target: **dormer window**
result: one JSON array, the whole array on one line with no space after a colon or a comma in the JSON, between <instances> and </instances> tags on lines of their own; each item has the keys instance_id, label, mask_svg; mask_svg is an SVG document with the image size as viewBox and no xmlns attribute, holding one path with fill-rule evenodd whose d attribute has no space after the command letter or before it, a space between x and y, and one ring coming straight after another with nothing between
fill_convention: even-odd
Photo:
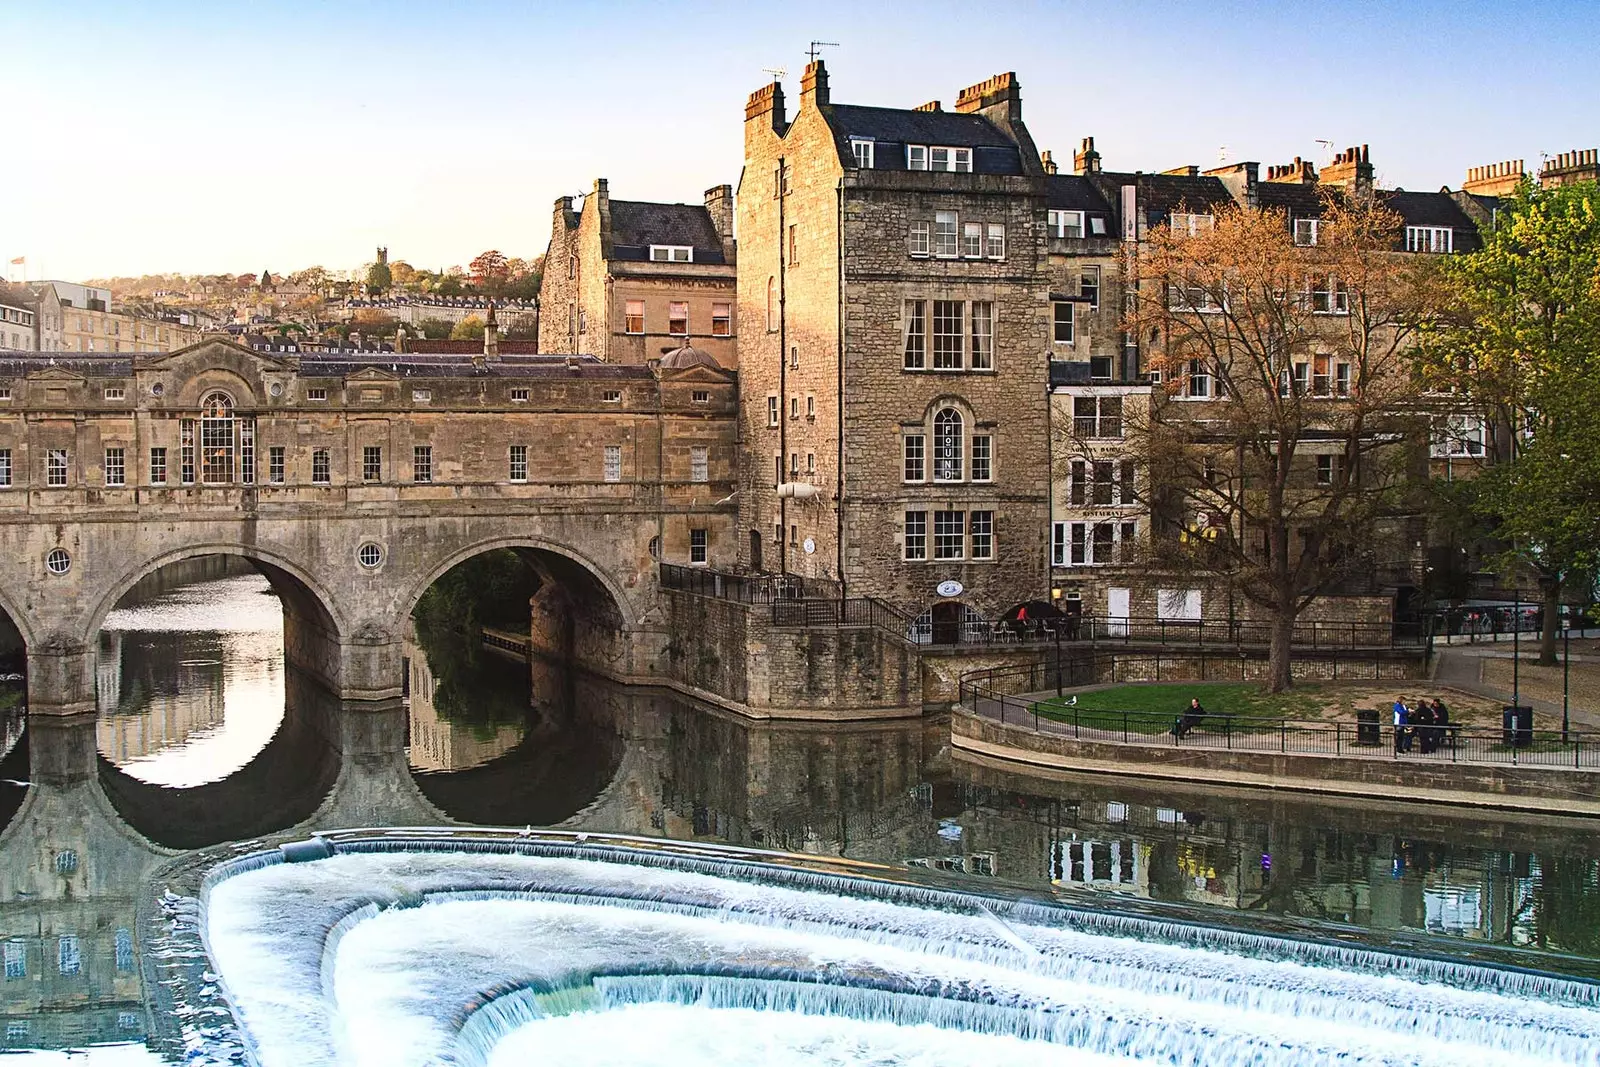
<instances>
[{"instance_id":1,"label":"dormer window","mask_svg":"<svg viewBox=\"0 0 1600 1067\"><path fill-rule=\"evenodd\" d=\"M874 142L866 139L852 139L850 143L856 166L861 169L874 169Z\"/></svg>"},{"instance_id":2,"label":"dormer window","mask_svg":"<svg viewBox=\"0 0 1600 1067\"><path fill-rule=\"evenodd\" d=\"M1170 224L1173 232L1180 235L1195 236L1212 230L1214 225L1214 216L1210 214L1203 214L1174 212L1170 217Z\"/></svg>"},{"instance_id":3,"label":"dormer window","mask_svg":"<svg viewBox=\"0 0 1600 1067\"><path fill-rule=\"evenodd\" d=\"M1314 218L1296 218L1294 222L1294 243L1298 246L1315 246L1318 242L1318 236L1319 220Z\"/></svg>"},{"instance_id":4,"label":"dormer window","mask_svg":"<svg viewBox=\"0 0 1600 1067\"><path fill-rule=\"evenodd\" d=\"M907 145L907 170L926 170L970 173L972 169L972 149L940 146Z\"/></svg>"},{"instance_id":5,"label":"dormer window","mask_svg":"<svg viewBox=\"0 0 1600 1067\"><path fill-rule=\"evenodd\" d=\"M649 250L650 254L650 260L656 262L672 262L687 263L693 261L693 250L691 246L668 245L651 245Z\"/></svg>"},{"instance_id":6,"label":"dormer window","mask_svg":"<svg viewBox=\"0 0 1600 1067\"><path fill-rule=\"evenodd\" d=\"M1050 210L1048 214L1048 235L1056 238L1082 238L1084 234L1084 211Z\"/></svg>"},{"instance_id":7,"label":"dormer window","mask_svg":"<svg viewBox=\"0 0 1600 1067\"><path fill-rule=\"evenodd\" d=\"M1448 227L1418 226L1406 226L1406 251L1413 252L1448 254L1453 251L1453 230Z\"/></svg>"}]
</instances>

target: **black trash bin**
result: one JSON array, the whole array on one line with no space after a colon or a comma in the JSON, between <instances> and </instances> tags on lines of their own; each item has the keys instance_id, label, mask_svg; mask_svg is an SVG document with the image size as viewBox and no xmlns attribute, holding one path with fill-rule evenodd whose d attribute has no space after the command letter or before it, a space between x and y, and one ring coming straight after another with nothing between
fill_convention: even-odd
<instances>
[{"instance_id":1,"label":"black trash bin","mask_svg":"<svg viewBox=\"0 0 1600 1067\"><path fill-rule=\"evenodd\" d=\"M1503 745L1507 747L1530 747L1533 739L1533 719L1531 706L1507 705L1503 707Z\"/></svg>"},{"instance_id":2,"label":"black trash bin","mask_svg":"<svg viewBox=\"0 0 1600 1067\"><path fill-rule=\"evenodd\" d=\"M1380 712L1375 709L1357 709L1356 713L1358 730L1356 744L1366 746L1377 746L1381 744L1380 723Z\"/></svg>"}]
</instances>

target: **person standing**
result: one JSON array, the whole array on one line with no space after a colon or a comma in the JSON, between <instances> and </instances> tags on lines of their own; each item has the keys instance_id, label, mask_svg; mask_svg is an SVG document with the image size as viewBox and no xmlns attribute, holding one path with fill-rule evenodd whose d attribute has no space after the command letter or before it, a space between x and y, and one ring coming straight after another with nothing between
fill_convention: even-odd
<instances>
[{"instance_id":1,"label":"person standing","mask_svg":"<svg viewBox=\"0 0 1600 1067\"><path fill-rule=\"evenodd\" d=\"M1409 722L1413 735L1418 741L1420 751L1424 754L1429 754L1437 749L1433 711L1428 701L1422 699L1409 717Z\"/></svg>"},{"instance_id":2,"label":"person standing","mask_svg":"<svg viewBox=\"0 0 1600 1067\"><path fill-rule=\"evenodd\" d=\"M1400 753L1409 751L1410 738L1408 729L1409 709L1402 698L1397 698L1393 706L1393 724L1395 752Z\"/></svg>"}]
</instances>

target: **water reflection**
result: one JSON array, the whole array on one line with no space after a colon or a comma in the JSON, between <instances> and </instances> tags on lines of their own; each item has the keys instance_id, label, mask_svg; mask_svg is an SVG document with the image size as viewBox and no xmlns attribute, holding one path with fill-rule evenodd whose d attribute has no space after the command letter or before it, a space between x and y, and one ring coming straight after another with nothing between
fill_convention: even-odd
<instances>
[{"instance_id":1,"label":"water reflection","mask_svg":"<svg viewBox=\"0 0 1600 1067\"><path fill-rule=\"evenodd\" d=\"M106 618L100 636L97 683L100 720L97 743L102 754L125 773L148 783L172 787L190 787L220 780L248 764L268 743L284 721L283 613L265 577L249 574L181 586L114 609Z\"/></svg>"},{"instance_id":2,"label":"water reflection","mask_svg":"<svg viewBox=\"0 0 1600 1067\"><path fill-rule=\"evenodd\" d=\"M0 713L0 777L31 781L32 788L0 786L0 1034L0 1049L66 1047L143 1037L175 1059L182 1053L153 968L139 963L160 926L138 916L163 888L149 880L183 850L285 830L456 822L566 826L836 855L1067 898L1187 916L1233 917L1292 930L1305 921L1354 928L1433 951L1498 946L1580 955L1584 960L1520 957L1520 962L1585 973L1600 971L1600 827L1585 821L1186 787L1086 776L1029 777L950 756L946 724L934 721L845 724L754 723L650 689L629 688L503 657L459 636L414 632L407 648L409 703L342 705L281 665L281 615L261 580L247 575L171 591L109 621L99 721L21 721Z\"/></svg>"}]
</instances>

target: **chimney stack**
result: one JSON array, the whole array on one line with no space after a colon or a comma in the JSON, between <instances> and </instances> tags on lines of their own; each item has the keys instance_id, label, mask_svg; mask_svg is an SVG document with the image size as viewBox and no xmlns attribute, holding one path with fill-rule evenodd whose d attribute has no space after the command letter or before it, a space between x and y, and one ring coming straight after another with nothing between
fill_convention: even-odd
<instances>
[{"instance_id":1,"label":"chimney stack","mask_svg":"<svg viewBox=\"0 0 1600 1067\"><path fill-rule=\"evenodd\" d=\"M1367 144L1357 147L1352 146L1335 156L1334 160L1323 169L1320 180L1324 184L1340 188L1359 199L1370 199L1374 189L1374 169L1371 164Z\"/></svg>"},{"instance_id":2,"label":"chimney stack","mask_svg":"<svg viewBox=\"0 0 1600 1067\"><path fill-rule=\"evenodd\" d=\"M704 194L704 205L710 217L713 227L721 242L725 261L732 263L734 254L734 199L731 185L723 184L707 189Z\"/></svg>"},{"instance_id":3,"label":"chimney stack","mask_svg":"<svg viewBox=\"0 0 1600 1067\"><path fill-rule=\"evenodd\" d=\"M1083 138L1080 148L1074 155L1074 172L1081 175L1099 173L1101 169L1101 156L1095 148L1093 135Z\"/></svg>"},{"instance_id":4,"label":"chimney stack","mask_svg":"<svg viewBox=\"0 0 1600 1067\"><path fill-rule=\"evenodd\" d=\"M1519 159L1472 167L1468 169L1462 191L1470 194L1489 196L1504 196L1513 193L1525 176L1524 161Z\"/></svg>"},{"instance_id":5,"label":"chimney stack","mask_svg":"<svg viewBox=\"0 0 1600 1067\"><path fill-rule=\"evenodd\" d=\"M830 100L828 78L824 63L820 58L809 63L802 78L801 85L801 106L804 107L807 99L812 97L812 101L818 108L829 106Z\"/></svg>"},{"instance_id":6,"label":"chimney stack","mask_svg":"<svg viewBox=\"0 0 1600 1067\"><path fill-rule=\"evenodd\" d=\"M1540 185L1546 188L1555 188L1580 182L1600 180L1600 150L1589 149L1564 152L1546 161L1540 171Z\"/></svg>"},{"instance_id":7,"label":"chimney stack","mask_svg":"<svg viewBox=\"0 0 1600 1067\"><path fill-rule=\"evenodd\" d=\"M750 123L767 115L769 127L781 137L787 128L784 97L782 86L778 81L774 81L751 93L747 101L745 121L748 129Z\"/></svg>"},{"instance_id":8,"label":"chimney stack","mask_svg":"<svg viewBox=\"0 0 1600 1067\"><path fill-rule=\"evenodd\" d=\"M1275 183L1312 185L1317 183L1318 175L1312 162L1296 156L1292 164L1269 166L1266 181Z\"/></svg>"},{"instance_id":9,"label":"chimney stack","mask_svg":"<svg viewBox=\"0 0 1600 1067\"><path fill-rule=\"evenodd\" d=\"M1041 153L1041 163L1046 174L1053 175L1058 173L1058 167L1052 157L1052 153L1047 150Z\"/></svg>"},{"instance_id":10,"label":"chimney stack","mask_svg":"<svg viewBox=\"0 0 1600 1067\"><path fill-rule=\"evenodd\" d=\"M995 75L978 84L966 88L961 91L955 105L955 111L963 114L998 110L1005 125L1021 122L1021 105L1020 84L1013 71Z\"/></svg>"},{"instance_id":11,"label":"chimney stack","mask_svg":"<svg viewBox=\"0 0 1600 1067\"><path fill-rule=\"evenodd\" d=\"M936 99L920 105L912 110L922 112L942 112L942 102Z\"/></svg>"}]
</instances>

